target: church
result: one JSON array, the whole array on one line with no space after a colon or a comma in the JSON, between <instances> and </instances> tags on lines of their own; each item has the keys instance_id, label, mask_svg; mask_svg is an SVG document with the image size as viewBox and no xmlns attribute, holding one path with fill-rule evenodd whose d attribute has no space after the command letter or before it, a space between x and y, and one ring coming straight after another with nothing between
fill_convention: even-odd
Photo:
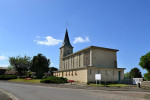
<instances>
[{"instance_id":1,"label":"church","mask_svg":"<svg viewBox=\"0 0 150 100\"><path fill-rule=\"evenodd\" d=\"M120 50L115 49L100 47L94 46L90 46L81 50L77 51L78 52L73 53L73 47L70 42L68 32L66 28L66 30L65 37L62 45L60 48L60 53L59 66L59 70L53 73L54 76L67 78L68 80L72 80L83 83L90 82L95 82L95 74L101 74L101 81L104 82L120 82L123 80L124 76L124 72L125 68L118 68L117 65L117 55L116 53Z\"/></svg>"}]
</instances>

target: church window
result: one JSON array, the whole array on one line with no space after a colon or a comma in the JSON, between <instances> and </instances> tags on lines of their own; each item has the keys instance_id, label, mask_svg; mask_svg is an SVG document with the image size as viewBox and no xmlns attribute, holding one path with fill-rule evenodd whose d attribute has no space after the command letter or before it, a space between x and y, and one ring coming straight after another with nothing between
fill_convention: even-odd
<instances>
[{"instance_id":1,"label":"church window","mask_svg":"<svg viewBox=\"0 0 150 100\"><path fill-rule=\"evenodd\" d=\"M113 71L113 76L114 74L114 69Z\"/></svg>"},{"instance_id":2,"label":"church window","mask_svg":"<svg viewBox=\"0 0 150 100\"><path fill-rule=\"evenodd\" d=\"M69 77L70 75L70 70L69 72Z\"/></svg>"},{"instance_id":3,"label":"church window","mask_svg":"<svg viewBox=\"0 0 150 100\"><path fill-rule=\"evenodd\" d=\"M75 74L77 77L77 72L75 70Z\"/></svg>"},{"instance_id":4,"label":"church window","mask_svg":"<svg viewBox=\"0 0 150 100\"><path fill-rule=\"evenodd\" d=\"M73 70L72 72L72 77L73 75Z\"/></svg>"},{"instance_id":5,"label":"church window","mask_svg":"<svg viewBox=\"0 0 150 100\"><path fill-rule=\"evenodd\" d=\"M81 54L79 54L79 67L81 67Z\"/></svg>"},{"instance_id":6,"label":"church window","mask_svg":"<svg viewBox=\"0 0 150 100\"><path fill-rule=\"evenodd\" d=\"M92 74L92 70L90 68L90 76Z\"/></svg>"},{"instance_id":7,"label":"church window","mask_svg":"<svg viewBox=\"0 0 150 100\"><path fill-rule=\"evenodd\" d=\"M71 65L70 65L72 69L72 58L70 58L71 60Z\"/></svg>"},{"instance_id":8,"label":"church window","mask_svg":"<svg viewBox=\"0 0 150 100\"><path fill-rule=\"evenodd\" d=\"M68 55L69 54L69 50L67 50Z\"/></svg>"},{"instance_id":9,"label":"church window","mask_svg":"<svg viewBox=\"0 0 150 100\"><path fill-rule=\"evenodd\" d=\"M84 66L86 66L90 65L90 51L88 51L84 53Z\"/></svg>"},{"instance_id":10,"label":"church window","mask_svg":"<svg viewBox=\"0 0 150 100\"><path fill-rule=\"evenodd\" d=\"M64 70L65 68L65 60L64 62Z\"/></svg>"},{"instance_id":11,"label":"church window","mask_svg":"<svg viewBox=\"0 0 150 100\"><path fill-rule=\"evenodd\" d=\"M73 69L74 67L74 56L73 58Z\"/></svg>"},{"instance_id":12,"label":"church window","mask_svg":"<svg viewBox=\"0 0 150 100\"><path fill-rule=\"evenodd\" d=\"M66 70L68 66L67 65L67 58L66 61Z\"/></svg>"},{"instance_id":13,"label":"church window","mask_svg":"<svg viewBox=\"0 0 150 100\"><path fill-rule=\"evenodd\" d=\"M68 61L68 70L70 65L69 64L69 58Z\"/></svg>"},{"instance_id":14,"label":"church window","mask_svg":"<svg viewBox=\"0 0 150 100\"><path fill-rule=\"evenodd\" d=\"M98 70L98 74L100 74L100 70Z\"/></svg>"},{"instance_id":15,"label":"church window","mask_svg":"<svg viewBox=\"0 0 150 100\"><path fill-rule=\"evenodd\" d=\"M117 61L114 61L114 68L117 68Z\"/></svg>"}]
</instances>

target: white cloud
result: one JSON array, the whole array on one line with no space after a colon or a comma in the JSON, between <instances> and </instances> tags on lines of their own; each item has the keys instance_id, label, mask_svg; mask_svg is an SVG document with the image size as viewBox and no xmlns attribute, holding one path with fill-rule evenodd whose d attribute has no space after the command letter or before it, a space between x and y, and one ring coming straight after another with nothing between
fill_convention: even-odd
<instances>
[{"instance_id":1,"label":"white cloud","mask_svg":"<svg viewBox=\"0 0 150 100\"><path fill-rule=\"evenodd\" d=\"M0 67L8 67L10 65L0 65Z\"/></svg>"},{"instance_id":2,"label":"white cloud","mask_svg":"<svg viewBox=\"0 0 150 100\"><path fill-rule=\"evenodd\" d=\"M87 36L84 40L82 37L75 37L75 41L74 39L73 44L79 43L90 42L90 40Z\"/></svg>"},{"instance_id":3,"label":"white cloud","mask_svg":"<svg viewBox=\"0 0 150 100\"><path fill-rule=\"evenodd\" d=\"M48 36L43 38L47 40L40 41L42 40L33 40L38 43L37 44L43 45L52 46L56 45L62 42L62 40L60 40L56 39L51 36ZM40 36L36 36L36 38L40 39L41 37Z\"/></svg>"},{"instance_id":4,"label":"white cloud","mask_svg":"<svg viewBox=\"0 0 150 100\"><path fill-rule=\"evenodd\" d=\"M6 56L2 55L1 57L0 55L0 60L7 60L8 58Z\"/></svg>"}]
</instances>

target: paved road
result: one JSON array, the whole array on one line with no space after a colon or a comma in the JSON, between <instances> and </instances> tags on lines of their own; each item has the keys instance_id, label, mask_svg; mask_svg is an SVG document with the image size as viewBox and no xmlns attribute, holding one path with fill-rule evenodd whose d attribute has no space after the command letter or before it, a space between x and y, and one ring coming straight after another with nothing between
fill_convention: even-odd
<instances>
[{"instance_id":1,"label":"paved road","mask_svg":"<svg viewBox=\"0 0 150 100\"><path fill-rule=\"evenodd\" d=\"M12 100L10 97L1 90L0 91L0 100Z\"/></svg>"},{"instance_id":2,"label":"paved road","mask_svg":"<svg viewBox=\"0 0 150 100\"><path fill-rule=\"evenodd\" d=\"M79 89L75 89L63 88L53 87L35 86L31 85L15 83L0 82L0 88L6 91L11 93L21 100L150 100L148 97L147 99L147 95L150 95L150 93L149 92L134 92L116 91L97 90L91 90ZM142 93L142 95L140 94Z\"/></svg>"}]
</instances>

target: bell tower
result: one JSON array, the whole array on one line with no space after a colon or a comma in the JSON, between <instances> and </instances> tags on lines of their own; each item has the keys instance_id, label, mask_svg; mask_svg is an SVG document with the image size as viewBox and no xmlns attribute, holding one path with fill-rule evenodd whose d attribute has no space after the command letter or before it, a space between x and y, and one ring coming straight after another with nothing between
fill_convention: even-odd
<instances>
[{"instance_id":1,"label":"bell tower","mask_svg":"<svg viewBox=\"0 0 150 100\"><path fill-rule=\"evenodd\" d=\"M60 48L60 59L59 66L59 70L63 70L64 68L64 63L62 58L73 53L73 48L70 42L68 32L66 28L66 31L63 43L61 47Z\"/></svg>"}]
</instances>

